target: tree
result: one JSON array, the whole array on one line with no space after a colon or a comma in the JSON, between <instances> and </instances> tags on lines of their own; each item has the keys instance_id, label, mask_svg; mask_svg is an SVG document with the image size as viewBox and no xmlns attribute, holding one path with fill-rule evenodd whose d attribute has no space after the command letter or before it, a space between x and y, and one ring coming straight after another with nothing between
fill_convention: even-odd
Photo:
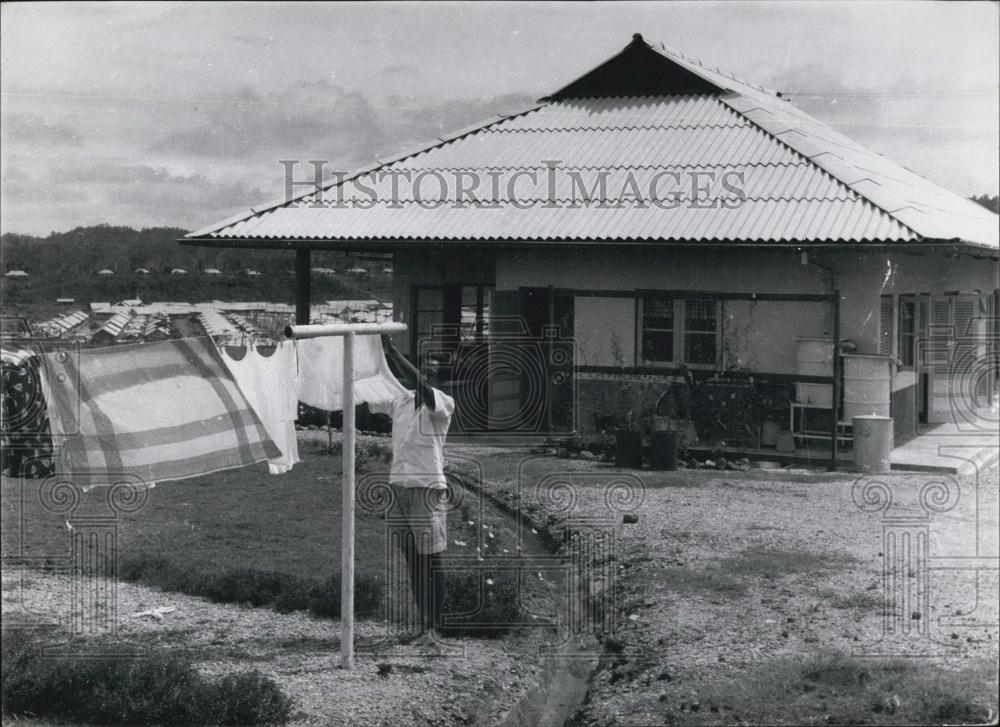
<instances>
[{"instance_id":1,"label":"tree","mask_svg":"<svg viewBox=\"0 0 1000 727\"><path fill-rule=\"evenodd\" d=\"M971 197L971 201L975 202L995 213L1000 214L1000 196L996 195L991 196L985 194Z\"/></svg>"}]
</instances>

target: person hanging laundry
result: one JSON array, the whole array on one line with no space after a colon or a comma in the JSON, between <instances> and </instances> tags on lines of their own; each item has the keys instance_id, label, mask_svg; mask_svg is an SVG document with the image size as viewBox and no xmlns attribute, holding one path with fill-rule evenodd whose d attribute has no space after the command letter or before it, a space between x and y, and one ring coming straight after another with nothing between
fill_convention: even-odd
<instances>
[{"instance_id":1,"label":"person hanging laundry","mask_svg":"<svg viewBox=\"0 0 1000 727\"><path fill-rule=\"evenodd\" d=\"M394 498L386 519L402 545L410 576L411 588L420 616L419 631L433 639L441 634L441 618L446 591L441 559L447 547L447 511L448 491L444 471L444 445L454 408L453 398L429 386L418 371L396 350L389 339L384 337L386 354L414 385L414 390L405 389L391 398L370 402L372 412L388 414L392 419L392 461L389 478Z\"/></svg>"},{"instance_id":2,"label":"person hanging laundry","mask_svg":"<svg viewBox=\"0 0 1000 727\"><path fill-rule=\"evenodd\" d=\"M338 336L298 340L298 369L297 390L298 400L307 405L327 411L338 411L342 409L343 359L343 338ZM391 400L406 391L388 368L381 339L378 335L357 335L354 343L355 401L359 403Z\"/></svg>"},{"instance_id":3,"label":"person hanging laundry","mask_svg":"<svg viewBox=\"0 0 1000 727\"><path fill-rule=\"evenodd\" d=\"M282 456L236 382L210 338L204 337L85 350L71 356L61 351L42 356L49 415L55 441L62 449L56 463L60 474L75 475L128 474L148 482L176 480L253 464Z\"/></svg>"},{"instance_id":4,"label":"person hanging laundry","mask_svg":"<svg viewBox=\"0 0 1000 727\"><path fill-rule=\"evenodd\" d=\"M54 472L52 439L45 399L39 359L33 352L21 349L12 351L3 347L0 351L0 378L2 382L2 413L0 419L0 470L11 476L35 479L48 477Z\"/></svg>"},{"instance_id":5,"label":"person hanging laundry","mask_svg":"<svg viewBox=\"0 0 1000 727\"><path fill-rule=\"evenodd\" d=\"M280 456L268 460L270 474L287 473L299 460L295 421L297 417L297 367L295 343L291 341L280 342L269 354L260 348L240 347L223 347L222 359L266 429L268 435L281 452Z\"/></svg>"}]
</instances>

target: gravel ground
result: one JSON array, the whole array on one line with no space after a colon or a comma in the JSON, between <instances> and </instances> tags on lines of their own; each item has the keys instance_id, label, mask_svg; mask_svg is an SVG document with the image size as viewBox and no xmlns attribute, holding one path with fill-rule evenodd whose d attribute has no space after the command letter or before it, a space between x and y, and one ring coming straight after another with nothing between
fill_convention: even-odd
<instances>
[{"instance_id":1,"label":"gravel ground","mask_svg":"<svg viewBox=\"0 0 1000 727\"><path fill-rule=\"evenodd\" d=\"M855 476L797 471L625 471L593 461L550 457L502 449L450 447L449 461L466 479L515 512L565 553L579 553L585 535L613 523L614 541L586 552L578 588L595 603L609 595L613 606L604 613L603 658L590 676L589 689L574 724L668 724L710 682L751 674L773 660L826 652L848 653L882 638L883 513L859 509ZM273 677L295 703L292 725L366 724L539 724L540 714L560 714L560 700L571 715L581 696L579 667L593 668L593 654L583 649L574 668L556 668L538 657L539 631L528 631L500 640L449 639L453 657L397 645L375 654L360 650L352 673L338 668L339 622L223 604L131 584L118 587L119 630L124 640L154 649L186 650L207 675L255 668ZM976 555L997 558L997 472L978 477L957 479L917 474L881 477L895 494L890 516L920 515L919 492L927 483L944 482L960 497L927 523L929 555L950 557L949 566ZM933 664L955 669L980 658L997 660L996 571L987 571L978 585L973 571L935 570L929 573L928 602L910 623L924 622L935 639L960 648ZM57 574L29 571L3 573L3 614L6 626L20 617L66 618L71 583ZM367 644L380 637L380 624L361 620L356 635ZM177 609L160 620L131 614L163 605ZM911 569L905 580L918 584L920 568ZM387 677L379 677L379 664L393 664ZM325 431L299 434L325 440Z\"/></svg>"},{"instance_id":2,"label":"gravel ground","mask_svg":"<svg viewBox=\"0 0 1000 727\"><path fill-rule=\"evenodd\" d=\"M185 652L205 675L214 675L256 669L273 678L295 703L291 725L369 724L374 725L418 724L423 725L496 724L536 680L539 666L524 658L524 646L515 640L447 639L448 648L390 645L369 653L359 646L354 671L339 669L340 623L299 614L280 615L270 610L212 603L203 599L122 582L117 589L119 636L128 645L158 651ZM3 584L3 615L6 627L21 619L66 618L71 600L70 578L46 572L4 573ZM384 633L379 623L362 620L355 625L359 643L377 639ZM160 619L132 615L159 607L175 608ZM379 664L393 665L387 677L378 676Z\"/></svg>"},{"instance_id":3,"label":"gravel ground","mask_svg":"<svg viewBox=\"0 0 1000 727\"><path fill-rule=\"evenodd\" d=\"M704 683L751 674L762 665L778 659L824 653L844 653L879 642L883 635L883 512L863 512L852 499L858 475L795 471L684 471L673 473L633 471L642 492L630 501L636 523L624 525L621 510L611 511L605 495L618 477L613 467L590 461L494 452L480 454L485 486L494 496L522 509L535 523L558 537L587 527L586 518L616 517L615 562L619 581L614 593L618 619L612 638L605 640L606 658L592 677L588 699L574 720L581 724L663 724L697 696ZM994 664L997 658L997 571L983 571L978 586L973 570L930 570L927 606L910 604L909 627L924 619L930 637L948 645L947 655L927 662L955 670L980 658ZM958 501L928 521L929 554L957 560L978 555L997 558L997 473L995 469L979 477L954 478L921 474L893 474L878 478L888 484L895 497L888 516L922 515L918 494L927 483L946 482ZM574 482L575 502L540 496L538 483ZM915 589L921 577L913 562L901 581Z\"/></svg>"}]
</instances>

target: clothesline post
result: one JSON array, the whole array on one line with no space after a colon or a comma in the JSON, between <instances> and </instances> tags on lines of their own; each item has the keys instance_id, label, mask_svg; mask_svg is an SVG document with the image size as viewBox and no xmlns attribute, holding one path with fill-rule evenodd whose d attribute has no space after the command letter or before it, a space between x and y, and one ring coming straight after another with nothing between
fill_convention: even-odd
<instances>
[{"instance_id":1,"label":"clothesline post","mask_svg":"<svg viewBox=\"0 0 1000 727\"><path fill-rule=\"evenodd\" d=\"M343 346L344 355L343 374L342 485L342 530L343 536L341 565L342 665L346 669L353 668L354 618L353 608L354 600L354 544L355 456L354 359L355 333L349 332L344 335Z\"/></svg>"},{"instance_id":2,"label":"clothesline post","mask_svg":"<svg viewBox=\"0 0 1000 727\"><path fill-rule=\"evenodd\" d=\"M354 345L356 335L385 334L404 332L408 329L404 323L391 322L376 324L337 324L288 326L285 330L286 337L298 339L335 336L344 337L343 386L342 402L343 412L342 439L342 533L341 564L341 615L342 627L341 650L341 667L352 670L354 658L354 570L355 522L355 442L356 438L354 388Z\"/></svg>"}]
</instances>

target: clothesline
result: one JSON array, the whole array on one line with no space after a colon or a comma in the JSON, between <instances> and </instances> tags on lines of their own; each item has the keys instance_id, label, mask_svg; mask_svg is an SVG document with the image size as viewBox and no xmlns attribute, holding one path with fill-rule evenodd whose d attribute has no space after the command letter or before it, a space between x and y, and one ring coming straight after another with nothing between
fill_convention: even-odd
<instances>
[{"instance_id":1,"label":"clothesline","mask_svg":"<svg viewBox=\"0 0 1000 727\"><path fill-rule=\"evenodd\" d=\"M125 472L152 482L182 479L268 460L271 473L287 472L298 460L295 426L299 401L317 408L333 411L343 407L342 337L280 341L269 356L262 353L263 346L246 347L242 356L231 347L219 347L206 337L82 350L77 353L16 354L5 350L5 368L11 380L18 365L31 373L39 391L26 393L4 390L7 422L16 417L15 393L47 415L43 431L33 431L29 439L55 453L55 470L64 475ZM357 402L385 402L404 389L389 369L378 334L358 336L355 354L355 386ZM27 433L8 440L23 443L29 441ZM42 468L35 475L50 475L53 468Z\"/></svg>"}]
</instances>

